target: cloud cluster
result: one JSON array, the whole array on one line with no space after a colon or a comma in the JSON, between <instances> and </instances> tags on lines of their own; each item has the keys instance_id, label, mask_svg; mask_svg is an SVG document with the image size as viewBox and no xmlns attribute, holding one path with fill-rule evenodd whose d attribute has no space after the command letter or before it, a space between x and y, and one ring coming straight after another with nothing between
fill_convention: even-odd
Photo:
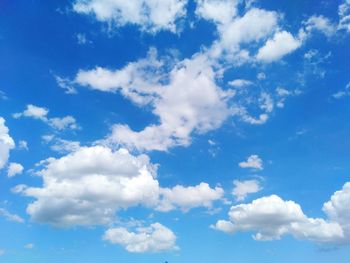
<instances>
[{"instance_id":1,"label":"cloud cluster","mask_svg":"<svg viewBox=\"0 0 350 263\"><path fill-rule=\"evenodd\" d=\"M113 244L117 244L122 246L128 251L133 253L154 252L160 252L172 250L177 250L178 248L176 245L176 235L168 228L159 223L155 223L147 227L141 227L137 228L135 232L130 232L127 228L121 227L108 229L104 234L103 239L112 243Z\"/></svg>"},{"instance_id":2,"label":"cloud cluster","mask_svg":"<svg viewBox=\"0 0 350 263\"><path fill-rule=\"evenodd\" d=\"M124 149L114 151L104 146L95 146L91 147L83 147L58 159L50 158L41 162L44 167L37 174L43 178L43 187L30 187L23 185L19 185L12 190L37 199L28 205L27 211L33 221L50 224L61 227L68 227L76 225L103 225L113 223L118 210L140 205L161 211L167 211L178 208L184 211L196 207L211 207L213 202L222 198L223 191L220 187L211 188L205 183L192 187L175 186L174 188L161 188L156 177L156 166L150 163L149 157L145 155L134 156Z\"/></svg>"},{"instance_id":3,"label":"cloud cluster","mask_svg":"<svg viewBox=\"0 0 350 263\"><path fill-rule=\"evenodd\" d=\"M46 123L55 129L61 131L61 130L70 129L72 130L79 129L79 125L76 122L75 118L69 115L61 118L56 117L52 118L48 118L47 116L49 112L50 111L46 108L40 107L30 104L28 104L26 108L23 112L13 114L13 117L17 119L17 118L26 117L40 120Z\"/></svg>"},{"instance_id":4,"label":"cloud cluster","mask_svg":"<svg viewBox=\"0 0 350 263\"><path fill-rule=\"evenodd\" d=\"M263 170L263 162L261 158L257 155L253 154L254 155L249 156L246 161L243 161L238 164L240 168L250 168L258 170Z\"/></svg>"},{"instance_id":5,"label":"cloud cluster","mask_svg":"<svg viewBox=\"0 0 350 263\"><path fill-rule=\"evenodd\" d=\"M21 174L22 173L24 168L21 164L17 163L12 163L14 162L10 163L8 167L7 174L8 177L12 177L18 174Z\"/></svg>"},{"instance_id":6,"label":"cloud cluster","mask_svg":"<svg viewBox=\"0 0 350 263\"><path fill-rule=\"evenodd\" d=\"M5 119L1 117L0 118L0 169L2 169L6 164L8 160L10 150L14 148L15 146L14 140L13 140L9 134L9 130L7 126L5 124Z\"/></svg>"},{"instance_id":7,"label":"cloud cluster","mask_svg":"<svg viewBox=\"0 0 350 263\"><path fill-rule=\"evenodd\" d=\"M259 198L248 204L242 204L231 207L229 214L229 221L223 220L219 220L212 228L229 233L234 233L238 231L242 231L257 232L253 237L256 240L274 240L279 239L283 236L289 234L298 239L303 239L312 241L317 243L340 244L349 244L350 240L350 208L350 183L346 183L342 190L335 192L329 201L324 204L323 210L327 215L327 219L307 217L303 212L299 204L292 201L286 201L275 195Z\"/></svg>"},{"instance_id":8,"label":"cloud cluster","mask_svg":"<svg viewBox=\"0 0 350 263\"><path fill-rule=\"evenodd\" d=\"M237 201L242 201L246 198L248 194L256 193L263 189L262 188L260 185L260 182L257 180L246 180L242 181L238 180L234 180L233 182L234 186L232 193L236 198Z\"/></svg>"},{"instance_id":9,"label":"cloud cluster","mask_svg":"<svg viewBox=\"0 0 350 263\"><path fill-rule=\"evenodd\" d=\"M127 24L131 24L139 26L141 30L155 33L161 30L168 30L175 33L177 29L176 21L186 15L186 8L187 0L136 0L132 1L116 0L76 0L73 5L73 10L78 13L88 15L93 15L98 21L107 23L111 26L121 27Z\"/></svg>"}]
</instances>

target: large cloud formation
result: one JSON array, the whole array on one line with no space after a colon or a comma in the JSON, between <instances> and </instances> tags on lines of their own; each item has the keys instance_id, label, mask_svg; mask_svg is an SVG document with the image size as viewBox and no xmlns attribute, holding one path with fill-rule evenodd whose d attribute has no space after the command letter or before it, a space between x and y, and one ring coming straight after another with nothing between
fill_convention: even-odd
<instances>
[{"instance_id":1,"label":"large cloud formation","mask_svg":"<svg viewBox=\"0 0 350 263\"><path fill-rule=\"evenodd\" d=\"M231 207L229 214L229 221L223 220L218 221L213 228L229 233L234 233L238 231L252 231L257 233L253 236L255 240L272 240L279 239L283 236L289 234L298 239L310 240L317 243L340 244L350 244L350 183L346 183L340 191L335 192L329 201L324 204L323 209L327 216L327 219L307 217L303 212L299 204L292 201L286 201L275 195L259 198L248 204L240 204Z\"/></svg>"},{"instance_id":2,"label":"large cloud formation","mask_svg":"<svg viewBox=\"0 0 350 263\"><path fill-rule=\"evenodd\" d=\"M43 180L43 187L30 187L23 185L15 186L14 191L37 199L28 205L27 211L33 221L61 227L69 227L77 225L103 225L113 223L118 210L140 205L161 211L169 211L177 208L185 210L195 207L211 207L213 202L222 198L223 191L220 187L210 188L208 184L204 183L192 187L176 186L172 188L161 188L156 177L156 166L151 163L147 155L132 156L125 148L113 151L109 148L101 146L82 147L75 151L58 159L50 158L40 163L45 167L37 173Z\"/></svg>"}]
</instances>

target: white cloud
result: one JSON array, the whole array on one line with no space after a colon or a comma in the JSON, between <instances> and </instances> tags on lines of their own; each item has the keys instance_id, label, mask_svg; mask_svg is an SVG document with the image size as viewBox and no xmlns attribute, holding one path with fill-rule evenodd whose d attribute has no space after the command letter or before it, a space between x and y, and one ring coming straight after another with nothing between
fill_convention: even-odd
<instances>
[{"instance_id":1,"label":"white cloud","mask_svg":"<svg viewBox=\"0 0 350 263\"><path fill-rule=\"evenodd\" d=\"M340 5L339 6L338 15L339 13L339 20L338 29L343 30L350 32L350 0L344 0L344 2Z\"/></svg>"},{"instance_id":2,"label":"white cloud","mask_svg":"<svg viewBox=\"0 0 350 263\"><path fill-rule=\"evenodd\" d=\"M74 83L68 79L60 77L61 76L54 75L54 77L56 81L58 86L64 90L66 94L76 94L77 92L77 91L74 86Z\"/></svg>"},{"instance_id":3,"label":"white cloud","mask_svg":"<svg viewBox=\"0 0 350 263\"><path fill-rule=\"evenodd\" d=\"M292 201L285 201L275 195L264 197L255 200L251 203L232 206L229 213L230 221L221 220L217 222L214 228L225 232L234 233L238 231L256 231L256 234L253 236L255 240L273 240L280 239L283 235L290 234L299 239L304 239L314 241L318 243L322 243L333 242L343 238L344 234L340 225L336 222L330 222L317 218L316 219L305 216L299 205Z\"/></svg>"},{"instance_id":4,"label":"white cloud","mask_svg":"<svg viewBox=\"0 0 350 263\"><path fill-rule=\"evenodd\" d=\"M29 243L25 245L24 248L29 249L33 249L34 248L34 244L33 243Z\"/></svg>"},{"instance_id":5,"label":"white cloud","mask_svg":"<svg viewBox=\"0 0 350 263\"><path fill-rule=\"evenodd\" d=\"M0 250L0 256L3 256L5 254L5 250L1 249Z\"/></svg>"},{"instance_id":6,"label":"white cloud","mask_svg":"<svg viewBox=\"0 0 350 263\"><path fill-rule=\"evenodd\" d=\"M13 116L14 118L27 117L38 119L45 121L47 120L47 115L49 111L48 109L41 107L36 106L31 104L28 104L26 109L21 113L17 113L13 114Z\"/></svg>"},{"instance_id":7,"label":"white cloud","mask_svg":"<svg viewBox=\"0 0 350 263\"><path fill-rule=\"evenodd\" d=\"M60 153L67 153L76 151L80 149L80 142L76 141L65 140L60 138L56 138L54 141L54 143L49 147L54 151L56 151Z\"/></svg>"},{"instance_id":8,"label":"white cloud","mask_svg":"<svg viewBox=\"0 0 350 263\"><path fill-rule=\"evenodd\" d=\"M333 98L338 99L342 98L346 96L350 96L350 82L349 82L344 89L337 92L333 94L332 95Z\"/></svg>"},{"instance_id":9,"label":"white cloud","mask_svg":"<svg viewBox=\"0 0 350 263\"><path fill-rule=\"evenodd\" d=\"M5 119L1 117L0 118L0 169L2 169L6 164L8 160L10 150L14 148L15 146L14 140L10 137L8 128L5 124Z\"/></svg>"},{"instance_id":10,"label":"white cloud","mask_svg":"<svg viewBox=\"0 0 350 263\"><path fill-rule=\"evenodd\" d=\"M165 201L171 206L168 210L178 208L184 210L199 206L210 207L212 202L221 198L222 193L220 188L211 189L207 184L201 184L197 186L188 188L177 186L172 189L161 188L156 178L156 166L151 164L147 155L132 156L127 150L121 149L117 151L101 146L83 147L58 159L50 158L39 163L45 167L37 173L43 180L43 187L30 187L23 185L17 186L12 190L16 193L21 193L27 196L34 197L36 200L28 205L27 212L33 221L64 227L68 227L76 225L89 225L108 224L113 222L118 210L140 205L158 210ZM192 194L191 198L176 196L173 192L180 194Z\"/></svg>"},{"instance_id":11,"label":"white cloud","mask_svg":"<svg viewBox=\"0 0 350 263\"><path fill-rule=\"evenodd\" d=\"M284 107L286 98L292 96L297 96L303 93L298 89L292 90L288 90L282 87L277 87L275 91L276 91L277 99L276 105L278 108L282 108Z\"/></svg>"},{"instance_id":12,"label":"white cloud","mask_svg":"<svg viewBox=\"0 0 350 263\"><path fill-rule=\"evenodd\" d=\"M76 122L75 118L69 115L61 118L48 118L47 116L49 112L50 111L46 108L39 107L31 104L28 104L26 108L23 112L19 113L14 113L13 116L14 118L27 117L41 120L49 125L53 128L59 130L72 129L72 130L81 128L80 127Z\"/></svg>"},{"instance_id":13,"label":"white cloud","mask_svg":"<svg viewBox=\"0 0 350 263\"><path fill-rule=\"evenodd\" d=\"M19 216L15 214L13 214L9 212L5 209L4 208L0 208L0 216L6 217L5 218L6 220L15 222L20 223L24 223L24 219Z\"/></svg>"},{"instance_id":14,"label":"white cloud","mask_svg":"<svg viewBox=\"0 0 350 263\"><path fill-rule=\"evenodd\" d=\"M248 51L240 48L242 44L256 43L263 40L274 32L275 32L278 26L278 14L275 12L267 11L262 9L252 8L245 13L242 17L238 17L225 24L218 24L219 40L216 41L212 47L210 53L212 57L217 58L224 56L227 59L237 61L237 63L241 63L241 61L250 61L250 56Z\"/></svg>"},{"instance_id":15,"label":"white cloud","mask_svg":"<svg viewBox=\"0 0 350 263\"><path fill-rule=\"evenodd\" d=\"M285 31L275 33L272 39L267 40L267 41L264 46L260 48L256 57L259 60L265 62L270 62L275 61L280 59L284 56L294 51L301 46L302 42L302 41L293 37L290 33Z\"/></svg>"},{"instance_id":16,"label":"white cloud","mask_svg":"<svg viewBox=\"0 0 350 263\"><path fill-rule=\"evenodd\" d=\"M211 208L214 201L221 199L224 193L223 189L220 187L215 187L215 189L210 188L209 184L201 182L198 186L186 187L179 185L172 188L162 188L160 191L161 195L161 199L159 204L156 209L162 211L168 211L177 208L179 208L185 211L195 207L204 207Z\"/></svg>"},{"instance_id":17,"label":"white cloud","mask_svg":"<svg viewBox=\"0 0 350 263\"><path fill-rule=\"evenodd\" d=\"M136 0L132 1L116 0L76 0L73 5L73 10L78 13L82 14L93 15L99 22L107 22L111 26L121 27L127 24L131 24L139 26L141 30L155 33L156 32L162 30L168 30L175 33L177 29L176 21L186 15L186 8L187 0Z\"/></svg>"},{"instance_id":18,"label":"white cloud","mask_svg":"<svg viewBox=\"0 0 350 263\"><path fill-rule=\"evenodd\" d=\"M246 198L248 194L256 193L263 189L262 188L258 180L247 180L243 181L235 180L233 181L234 187L232 193L236 198L237 201L242 201Z\"/></svg>"},{"instance_id":19,"label":"white cloud","mask_svg":"<svg viewBox=\"0 0 350 263\"><path fill-rule=\"evenodd\" d=\"M335 222L338 222L342 227L345 233L345 237L344 242L350 243L350 182L347 182L340 191L336 191L331 197L330 201L326 202L323 207L323 211L327 214L329 218Z\"/></svg>"},{"instance_id":20,"label":"white cloud","mask_svg":"<svg viewBox=\"0 0 350 263\"><path fill-rule=\"evenodd\" d=\"M240 162L238 165L242 168L251 168L259 170L263 170L263 162L261 158L257 155L252 155L248 157L246 161Z\"/></svg>"},{"instance_id":21,"label":"white cloud","mask_svg":"<svg viewBox=\"0 0 350 263\"><path fill-rule=\"evenodd\" d=\"M304 22L305 28L307 32L312 32L313 30L317 30L323 33L328 37L331 37L337 30L336 26L332 24L332 22L327 18L321 15L320 16L312 15L308 20Z\"/></svg>"},{"instance_id":22,"label":"white cloud","mask_svg":"<svg viewBox=\"0 0 350 263\"><path fill-rule=\"evenodd\" d=\"M22 174L23 170L24 169L22 165L18 163L10 163L8 167L7 174L8 177L12 177L18 174Z\"/></svg>"},{"instance_id":23,"label":"white cloud","mask_svg":"<svg viewBox=\"0 0 350 263\"><path fill-rule=\"evenodd\" d=\"M137 228L135 232L131 232L127 229L123 227L113 228L107 230L104 235L103 239L112 243L113 244L117 244L122 246L128 251L133 253L156 252L162 252L172 250L177 250L178 248L176 245L176 235L168 228L164 226L159 223L155 223L147 227Z\"/></svg>"},{"instance_id":24,"label":"white cloud","mask_svg":"<svg viewBox=\"0 0 350 263\"><path fill-rule=\"evenodd\" d=\"M28 145L27 141L23 140L20 140L18 143L19 149L28 150L29 148L28 149Z\"/></svg>"},{"instance_id":25,"label":"white cloud","mask_svg":"<svg viewBox=\"0 0 350 263\"><path fill-rule=\"evenodd\" d=\"M253 84L253 82L248 80L242 79L236 79L228 82L229 85L235 87L239 87L237 88L248 86Z\"/></svg>"},{"instance_id":26,"label":"white cloud","mask_svg":"<svg viewBox=\"0 0 350 263\"><path fill-rule=\"evenodd\" d=\"M152 124L140 131L136 132L126 125L118 124L113 126L111 135L106 139L110 143L120 144L132 149L145 150L159 150L164 151L171 147L179 145L186 146L190 144L192 133L200 134L218 128L231 113L226 101L233 95L230 91L224 91L216 85L215 74L207 57L199 54L190 59L186 59L178 63L168 74L165 81L160 81L163 77L160 68L162 63L155 58L152 50L148 59L143 59L135 63L131 63L121 70L114 72L102 69L78 73L76 80L78 84L105 91L114 91L120 89L122 94L139 105L149 104L153 108L152 112L159 117L159 124ZM149 70L150 61L153 68Z\"/></svg>"},{"instance_id":27,"label":"white cloud","mask_svg":"<svg viewBox=\"0 0 350 263\"><path fill-rule=\"evenodd\" d=\"M338 245L350 244L350 182L346 182L340 191L336 191L328 202L324 203L323 210L327 214L327 219L307 217L303 212L299 204L292 201L286 201L275 195L259 198L248 204L242 204L231 207L229 214L230 220L219 220L213 228L229 233L234 233L238 231L255 231L254 239L259 240L270 240L279 239L283 236L289 234L298 239L309 240L318 243L324 243Z\"/></svg>"},{"instance_id":28,"label":"white cloud","mask_svg":"<svg viewBox=\"0 0 350 263\"><path fill-rule=\"evenodd\" d=\"M238 1L236 0L196 0L197 4L196 11L195 10L196 15L203 18L204 19L208 20L212 20L216 23L218 23L225 24L231 21L236 16L237 10Z\"/></svg>"}]
</instances>

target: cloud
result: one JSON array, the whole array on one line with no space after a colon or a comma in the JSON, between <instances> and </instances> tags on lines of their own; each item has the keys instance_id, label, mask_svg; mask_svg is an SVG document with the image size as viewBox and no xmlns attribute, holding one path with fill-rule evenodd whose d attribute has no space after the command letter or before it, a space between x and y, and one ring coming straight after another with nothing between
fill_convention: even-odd
<instances>
[{"instance_id":1,"label":"cloud","mask_svg":"<svg viewBox=\"0 0 350 263\"><path fill-rule=\"evenodd\" d=\"M17 215L13 214L12 214L5 209L4 208L0 208L0 216L6 217L5 218L6 220L15 222L20 223L24 223L24 219Z\"/></svg>"},{"instance_id":2,"label":"cloud","mask_svg":"<svg viewBox=\"0 0 350 263\"><path fill-rule=\"evenodd\" d=\"M53 128L60 131L62 130L69 129L73 130L78 129L80 128L78 124L76 122L75 118L69 115L61 118L48 118L47 116L49 112L50 111L46 108L39 107L31 104L28 104L26 109L22 112L18 113L14 113L13 116L15 118L27 117L41 120Z\"/></svg>"},{"instance_id":3,"label":"cloud","mask_svg":"<svg viewBox=\"0 0 350 263\"><path fill-rule=\"evenodd\" d=\"M231 21L235 17L237 13L237 9L238 1L234 0L197 0L197 6L195 11L196 15L202 18L207 20L211 20L216 23L225 24L226 24Z\"/></svg>"},{"instance_id":4,"label":"cloud","mask_svg":"<svg viewBox=\"0 0 350 263\"><path fill-rule=\"evenodd\" d=\"M198 186L186 187L179 185L172 188L163 188L159 190L161 195L159 204L156 209L160 211L169 211L174 209L179 208L186 211L192 208L199 207L204 207L211 208L214 201L221 199L224 193L223 189L220 187L216 187L213 189L206 183L201 182Z\"/></svg>"},{"instance_id":5,"label":"cloud","mask_svg":"<svg viewBox=\"0 0 350 263\"><path fill-rule=\"evenodd\" d=\"M0 256L3 256L5 254L5 250L1 249L0 250Z\"/></svg>"},{"instance_id":6,"label":"cloud","mask_svg":"<svg viewBox=\"0 0 350 263\"><path fill-rule=\"evenodd\" d=\"M259 170L263 170L263 162L261 158L257 155L252 155L248 157L246 161L240 162L239 165L242 168L251 168Z\"/></svg>"},{"instance_id":7,"label":"cloud","mask_svg":"<svg viewBox=\"0 0 350 263\"><path fill-rule=\"evenodd\" d=\"M159 68L163 63L155 58L155 51L151 51L148 58L128 65L123 69L113 72L103 69L82 72L77 73L76 82L94 89L112 92L120 89L121 93L132 101L139 105L150 105L154 114L159 118L159 124L152 124L139 131L133 131L128 125L117 124L112 127L112 132L107 139L109 143L126 146L131 149L146 150L157 150L164 151L171 147L180 145L185 146L190 145L192 133L201 134L219 127L231 113L226 101L232 96L232 92L223 90L216 85L215 74L206 56L199 54L190 59L186 59L176 64L163 81L164 78Z\"/></svg>"},{"instance_id":8,"label":"cloud","mask_svg":"<svg viewBox=\"0 0 350 263\"><path fill-rule=\"evenodd\" d=\"M239 88L252 85L253 83L253 82L248 80L242 79L237 79L230 81L227 83L231 86Z\"/></svg>"},{"instance_id":9,"label":"cloud","mask_svg":"<svg viewBox=\"0 0 350 263\"><path fill-rule=\"evenodd\" d=\"M345 30L349 32L350 32L350 0L344 0L344 2L340 5L339 6L338 12L339 16L339 20L338 29L341 30Z\"/></svg>"},{"instance_id":10,"label":"cloud","mask_svg":"<svg viewBox=\"0 0 350 263\"><path fill-rule=\"evenodd\" d=\"M265 62L272 62L280 59L284 56L294 51L301 46L302 42L302 41L293 37L289 32L286 31L276 32L272 39L267 40L267 41L264 46L259 49L257 56L256 55L257 60Z\"/></svg>"},{"instance_id":11,"label":"cloud","mask_svg":"<svg viewBox=\"0 0 350 263\"><path fill-rule=\"evenodd\" d=\"M243 181L235 180L233 181L234 187L232 193L236 198L237 201L242 201L246 198L248 194L255 193L259 192L263 188L260 186L260 182L257 180L247 180Z\"/></svg>"},{"instance_id":12,"label":"cloud","mask_svg":"<svg viewBox=\"0 0 350 263\"><path fill-rule=\"evenodd\" d=\"M345 244L350 244L350 187L350 183L346 183L341 190L334 193L329 201L324 204L323 209L327 216L327 219L307 217L303 212L299 204L292 201L285 201L276 195L259 198L248 204L242 204L231 207L229 214L230 221L220 220L212 228L229 233L234 233L238 231L253 231L257 233L253 236L255 240L274 240L282 238L282 236L289 234L298 239L309 240L320 244L322 243L338 245Z\"/></svg>"},{"instance_id":13,"label":"cloud","mask_svg":"<svg viewBox=\"0 0 350 263\"><path fill-rule=\"evenodd\" d=\"M24 248L29 249L33 249L34 248L34 244L33 243L29 243L25 245Z\"/></svg>"},{"instance_id":14,"label":"cloud","mask_svg":"<svg viewBox=\"0 0 350 263\"><path fill-rule=\"evenodd\" d=\"M91 147L83 147L58 159L50 158L39 163L44 167L36 173L43 178L43 187L31 187L20 185L14 188L13 191L37 199L28 205L27 212L33 221L61 227L68 227L78 225L103 225L112 223L115 219L116 214L119 210L141 205L148 208L160 210L159 207L166 201L169 206L168 210L178 208L184 210L199 206L210 207L212 202L221 198L222 189L218 188L212 189L206 184L193 187L187 187L176 186L172 189L161 188L156 177L156 165L151 164L147 155L132 156L125 148L114 151L104 146L95 146ZM173 192L180 194L192 194L191 198L176 196Z\"/></svg>"},{"instance_id":15,"label":"cloud","mask_svg":"<svg viewBox=\"0 0 350 263\"><path fill-rule=\"evenodd\" d=\"M176 235L168 228L164 226L159 223L155 223L147 227L137 228L135 232L131 232L127 229L123 227L113 228L107 230L104 235L103 239L112 243L113 244L117 244L122 246L128 251L133 253L156 252L161 252L173 250L177 250L178 248L176 245Z\"/></svg>"},{"instance_id":16,"label":"cloud","mask_svg":"<svg viewBox=\"0 0 350 263\"><path fill-rule=\"evenodd\" d=\"M61 76L54 75L54 77L56 81L58 86L64 90L66 94L77 94L77 91L74 86L74 83L73 83L68 79L60 77ZM82 41L79 37L80 41Z\"/></svg>"},{"instance_id":17,"label":"cloud","mask_svg":"<svg viewBox=\"0 0 350 263\"><path fill-rule=\"evenodd\" d=\"M18 174L21 174L22 173L24 168L23 167L21 164L17 163L10 163L8 167L7 174L8 177L12 177Z\"/></svg>"},{"instance_id":18,"label":"cloud","mask_svg":"<svg viewBox=\"0 0 350 263\"><path fill-rule=\"evenodd\" d=\"M344 89L340 90L337 92L333 94L332 93L332 97L336 99L340 99L347 96L350 96L350 82L349 82Z\"/></svg>"},{"instance_id":19,"label":"cloud","mask_svg":"<svg viewBox=\"0 0 350 263\"><path fill-rule=\"evenodd\" d=\"M323 210L328 216L332 221L337 222L341 225L343 229L345 234L345 238L344 242L350 243L350 182L346 182L341 190L337 191L331 196L330 201L326 202L323 207Z\"/></svg>"},{"instance_id":20,"label":"cloud","mask_svg":"<svg viewBox=\"0 0 350 263\"><path fill-rule=\"evenodd\" d=\"M5 124L5 119L1 117L0 118L0 169L2 169L6 164L8 160L10 150L14 148L15 146L14 140L10 137L8 128Z\"/></svg>"},{"instance_id":21,"label":"cloud","mask_svg":"<svg viewBox=\"0 0 350 263\"><path fill-rule=\"evenodd\" d=\"M318 16L314 15L304 22L303 23L307 32L312 32L313 30L317 30L323 33L328 37L330 37L336 33L337 29L335 25L333 25L331 21L327 18L321 15Z\"/></svg>"},{"instance_id":22,"label":"cloud","mask_svg":"<svg viewBox=\"0 0 350 263\"><path fill-rule=\"evenodd\" d=\"M23 140L20 140L18 143L18 145L19 149L28 150L29 148L28 149L28 145L27 141Z\"/></svg>"},{"instance_id":23,"label":"cloud","mask_svg":"<svg viewBox=\"0 0 350 263\"><path fill-rule=\"evenodd\" d=\"M214 228L225 232L234 233L238 231L256 231L257 233L253 236L255 240L263 241L280 239L283 235L290 234L299 239L311 240L320 243L329 242L343 238L344 233L341 227L338 223L328 222L322 219L315 219L306 217L303 213L299 205L292 201L285 201L275 195L264 197L255 200L251 203L232 206L229 213L230 221L226 221L222 220L218 221Z\"/></svg>"},{"instance_id":24,"label":"cloud","mask_svg":"<svg viewBox=\"0 0 350 263\"><path fill-rule=\"evenodd\" d=\"M97 21L108 23L111 27L119 27L128 24L132 24L138 26L143 31L155 33L161 30L167 30L175 33L178 29L176 24L178 20L186 15L186 8L187 0L136 0L132 1L116 0L76 0L73 5L73 10L78 13L88 15L93 15Z\"/></svg>"}]
</instances>

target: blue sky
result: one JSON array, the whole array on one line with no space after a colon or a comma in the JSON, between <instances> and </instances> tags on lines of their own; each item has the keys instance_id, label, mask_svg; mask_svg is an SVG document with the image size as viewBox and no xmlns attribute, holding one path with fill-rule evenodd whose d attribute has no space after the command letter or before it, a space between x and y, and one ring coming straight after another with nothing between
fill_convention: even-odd
<instances>
[{"instance_id":1,"label":"blue sky","mask_svg":"<svg viewBox=\"0 0 350 263\"><path fill-rule=\"evenodd\" d=\"M76 263L119 262L245 262L345 262L350 256L350 163L349 121L350 107L349 47L350 35L350 1L178 0L89 0L17 1L3 0L0 6L0 262L72 262Z\"/></svg>"}]
</instances>

